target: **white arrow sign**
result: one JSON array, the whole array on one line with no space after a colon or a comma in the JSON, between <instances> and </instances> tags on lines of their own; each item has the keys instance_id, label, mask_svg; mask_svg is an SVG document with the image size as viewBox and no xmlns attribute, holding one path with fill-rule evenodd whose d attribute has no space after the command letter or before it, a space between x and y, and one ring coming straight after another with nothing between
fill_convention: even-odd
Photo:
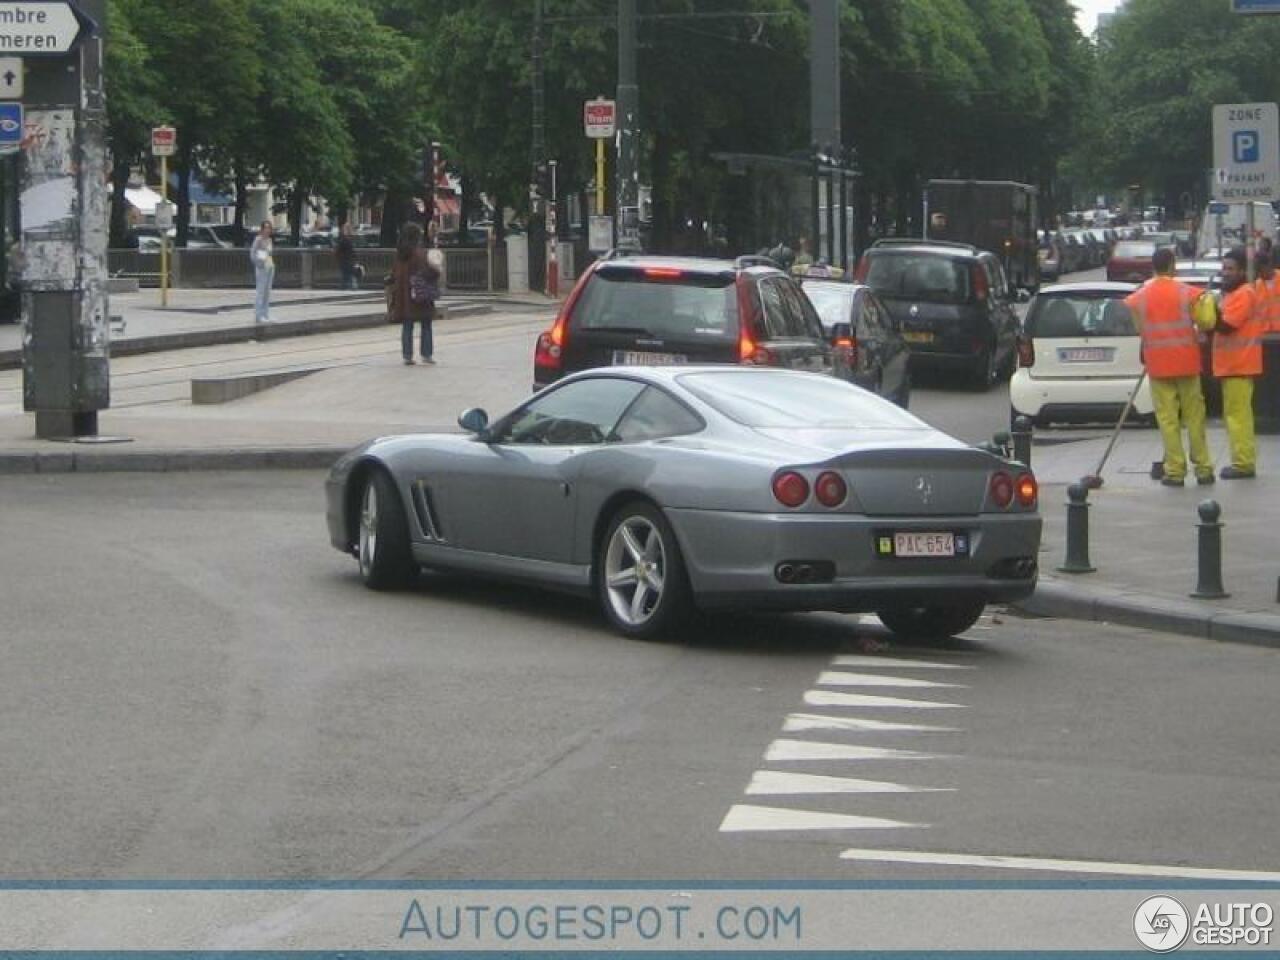
<instances>
[{"instance_id":1,"label":"white arrow sign","mask_svg":"<svg viewBox=\"0 0 1280 960\"><path fill-rule=\"evenodd\" d=\"M10 57L0 57L0 99L9 100L21 100L24 93L24 81L23 62L20 58Z\"/></svg>"},{"instance_id":2,"label":"white arrow sign","mask_svg":"<svg viewBox=\"0 0 1280 960\"><path fill-rule=\"evenodd\" d=\"M67 54L77 46L85 36L96 30L96 24L68 0L11 0L0 5L0 54L19 54L23 56L54 56Z\"/></svg>"}]
</instances>

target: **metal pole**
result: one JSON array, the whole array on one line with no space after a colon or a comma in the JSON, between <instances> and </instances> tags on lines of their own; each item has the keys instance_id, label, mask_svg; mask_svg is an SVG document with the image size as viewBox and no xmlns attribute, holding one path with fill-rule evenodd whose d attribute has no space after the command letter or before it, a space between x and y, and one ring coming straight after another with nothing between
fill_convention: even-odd
<instances>
[{"instance_id":1,"label":"metal pole","mask_svg":"<svg viewBox=\"0 0 1280 960\"><path fill-rule=\"evenodd\" d=\"M596 216L605 216L606 190L605 179L606 175L605 144L603 137L595 140L596 150Z\"/></svg>"},{"instance_id":2,"label":"metal pole","mask_svg":"<svg viewBox=\"0 0 1280 960\"><path fill-rule=\"evenodd\" d=\"M1210 499L1202 502L1198 507L1198 569L1197 586L1191 597L1206 599L1222 599L1231 596L1224 590L1222 572L1222 539L1221 506L1215 501Z\"/></svg>"},{"instance_id":3,"label":"metal pole","mask_svg":"<svg viewBox=\"0 0 1280 960\"><path fill-rule=\"evenodd\" d=\"M819 249L820 223L820 160L818 147L814 143L813 150L811 181L811 225L812 229L809 247L810 256L816 258Z\"/></svg>"},{"instance_id":4,"label":"metal pole","mask_svg":"<svg viewBox=\"0 0 1280 960\"><path fill-rule=\"evenodd\" d=\"M850 271L850 265L848 235L848 179L844 166L844 159L842 155L841 160L839 200L840 204L840 263L845 279L849 279Z\"/></svg>"},{"instance_id":5,"label":"metal pole","mask_svg":"<svg viewBox=\"0 0 1280 960\"><path fill-rule=\"evenodd\" d=\"M1089 506L1087 502L1088 488L1082 483L1075 483L1068 488L1066 557L1063 565L1057 568L1059 572L1076 574L1094 572L1096 568L1091 564L1089 556Z\"/></svg>"},{"instance_id":6,"label":"metal pole","mask_svg":"<svg viewBox=\"0 0 1280 960\"><path fill-rule=\"evenodd\" d=\"M161 307L168 307L169 270L168 227L160 229L161 241ZM161 156L161 193L162 203L167 215L168 203L167 195L168 173L167 156Z\"/></svg>"},{"instance_id":7,"label":"metal pole","mask_svg":"<svg viewBox=\"0 0 1280 960\"><path fill-rule=\"evenodd\" d=\"M825 181L827 210L827 255L826 260L829 265L836 263L835 228L835 209L834 168L829 164L827 170L827 176ZM830 156L830 148L827 152Z\"/></svg>"},{"instance_id":8,"label":"metal pole","mask_svg":"<svg viewBox=\"0 0 1280 960\"><path fill-rule=\"evenodd\" d=\"M1245 245L1247 261L1247 280L1252 284L1255 279L1255 254L1254 249L1255 213L1254 204L1251 200L1247 205L1247 234L1245 240Z\"/></svg>"},{"instance_id":9,"label":"metal pole","mask_svg":"<svg viewBox=\"0 0 1280 960\"><path fill-rule=\"evenodd\" d=\"M638 190L639 96L636 61L637 32L636 17L636 0L619 0L618 6L617 167L617 187L616 194L617 214L616 231L618 246L624 249L639 249L638 218Z\"/></svg>"},{"instance_id":10,"label":"metal pole","mask_svg":"<svg viewBox=\"0 0 1280 960\"><path fill-rule=\"evenodd\" d=\"M1027 467L1031 466L1032 443L1033 437L1033 424L1030 418L1021 415L1016 417L1012 426L1013 458Z\"/></svg>"}]
</instances>

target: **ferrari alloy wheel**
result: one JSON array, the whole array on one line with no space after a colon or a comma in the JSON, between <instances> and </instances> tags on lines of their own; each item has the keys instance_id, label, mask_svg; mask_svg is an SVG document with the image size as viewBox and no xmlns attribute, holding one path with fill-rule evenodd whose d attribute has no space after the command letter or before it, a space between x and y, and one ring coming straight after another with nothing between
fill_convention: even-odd
<instances>
[{"instance_id":1,"label":"ferrari alloy wheel","mask_svg":"<svg viewBox=\"0 0 1280 960\"><path fill-rule=\"evenodd\" d=\"M405 585L411 578L415 568L409 546L407 526L403 508L392 481L384 471L379 469L369 474L361 497L358 524L357 556L361 576L366 585L374 589L388 589Z\"/></svg>"},{"instance_id":2,"label":"ferrari alloy wheel","mask_svg":"<svg viewBox=\"0 0 1280 960\"><path fill-rule=\"evenodd\" d=\"M647 639L657 635L681 618L687 605L688 591L683 563L673 532L661 512L647 503L636 502L625 506L612 518L601 544L598 561L598 591L603 609L614 626L626 635Z\"/></svg>"},{"instance_id":3,"label":"ferrari alloy wheel","mask_svg":"<svg viewBox=\"0 0 1280 960\"><path fill-rule=\"evenodd\" d=\"M877 611L877 615L886 627L899 637L936 640L955 636L968 630L977 622L985 607L984 601L976 599L949 604L909 607L889 608Z\"/></svg>"}]
</instances>

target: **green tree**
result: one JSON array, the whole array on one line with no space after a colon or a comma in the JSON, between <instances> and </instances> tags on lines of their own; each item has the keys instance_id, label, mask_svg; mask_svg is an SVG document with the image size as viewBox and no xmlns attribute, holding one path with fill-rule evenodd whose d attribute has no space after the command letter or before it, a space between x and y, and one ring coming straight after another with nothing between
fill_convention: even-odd
<instances>
[{"instance_id":1,"label":"green tree","mask_svg":"<svg viewBox=\"0 0 1280 960\"><path fill-rule=\"evenodd\" d=\"M126 245L127 205L125 194L132 166L144 158L150 143L150 129L162 115L159 99L158 79L151 67L147 48L133 30L132 17L140 0L109 0L107 11L109 41L106 46L104 71L108 112L107 138L111 159L112 194L110 228L111 246Z\"/></svg>"}]
</instances>

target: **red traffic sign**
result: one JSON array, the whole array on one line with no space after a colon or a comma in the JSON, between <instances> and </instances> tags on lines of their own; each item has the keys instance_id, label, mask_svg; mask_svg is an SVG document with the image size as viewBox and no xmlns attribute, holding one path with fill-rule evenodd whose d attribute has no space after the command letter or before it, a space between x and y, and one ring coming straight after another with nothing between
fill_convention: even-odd
<instances>
[{"instance_id":1,"label":"red traffic sign","mask_svg":"<svg viewBox=\"0 0 1280 960\"><path fill-rule=\"evenodd\" d=\"M174 127L162 126L152 129L152 150L153 156L173 156L176 150L177 138L177 131Z\"/></svg>"},{"instance_id":2,"label":"red traffic sign","mask_svg":"<svg viewBox=\"0 0 1280 960\"><path fill-rule=\"evenodd\" d=\"M612 100L596 99L584 102L584 128L586 137L594 139L606 139L614 137L616 128L616 102Z\"/></svg>"}]
</instances>

